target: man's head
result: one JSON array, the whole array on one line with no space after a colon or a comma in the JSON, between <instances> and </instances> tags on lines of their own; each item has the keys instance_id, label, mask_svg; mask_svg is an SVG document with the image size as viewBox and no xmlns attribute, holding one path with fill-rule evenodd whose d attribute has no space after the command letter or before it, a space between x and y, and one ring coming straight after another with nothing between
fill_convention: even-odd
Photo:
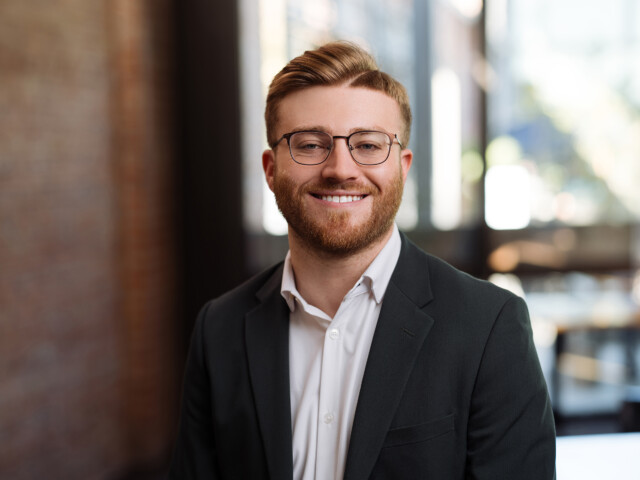
<instances>
[{"instance_id":1,"label":"man's head","mask_svg":"<svg viewBox=\"0 0 640 480\"><path fill-rule=\"evenodd\" d=\"M268 145L273 148L278 139L276 130L279 119L278 107L283 98L296 91L314 86L332 86L346 84L352 87L360 87L382 92L395 100L399 107L404 125L399 133L400 140L404 146L408 146L412 119L408 95L403 85L387 74L379 70L375 60L369 53L353 43L338 41L329 43L315 50L307 51L302 55L290 61L272 80L266 100L265 116Z\"/></svg>"},{"instance_id":2,"label":"man's head","mask_svg":"<svg viewBox=\"0 0 640 480\"><path fill-rule=\"evenodd\" d=\"M307 52L289 63L274 79L267 102L266 114L270 149L265 151L262 158L266 179L289 226L289 245L304 246L318 252L343 257L381 245L391 233L394 218L401 202L403 188L412 160L412 152L404 147L410 126L410 112L405 90L398 82L376 69L374 60L358 47L345 43L333 43L314 51Z\"/></svg>"}]
</instances>

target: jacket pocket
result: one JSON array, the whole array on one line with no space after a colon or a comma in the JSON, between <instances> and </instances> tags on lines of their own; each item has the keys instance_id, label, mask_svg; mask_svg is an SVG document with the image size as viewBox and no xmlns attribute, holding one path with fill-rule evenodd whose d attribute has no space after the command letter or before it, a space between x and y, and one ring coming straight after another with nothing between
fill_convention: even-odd
<instances>
[{"instance_id":1,"label":"jacket pocket","mask_svg":"<svg viewBox=\"0 0 640 480\"><path fill-rule=\"evenodd\" d=\"M392 429L387 434L383 447L392 447L422 442L447 433L454 430L454 413L449 415L435 419L425 423Z\"/></svg>"}]
</instances>

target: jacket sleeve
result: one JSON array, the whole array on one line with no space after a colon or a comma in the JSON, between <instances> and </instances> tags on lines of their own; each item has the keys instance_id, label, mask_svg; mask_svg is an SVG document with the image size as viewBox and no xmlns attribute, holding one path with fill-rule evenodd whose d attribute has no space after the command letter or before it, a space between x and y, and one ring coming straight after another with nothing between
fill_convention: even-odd
<instances>
[{"instance_id":1,"label":"jacket sleeve","mask_svg":"<svg viewBox=\"0 0 640 480\"><path fill-rule=\"evenodd\" d=\"M204 323L207 307L205 306L200 313L197 319L191 341L184 378L179 427L168 477L170 480L213 479L219 478L216 466L216 452L212 424L211 400L209 378L206 369L205 355L203 337Z\"/></svg>"},{"instance_id":2,"label":"jacket sleeve","mask_svg":"<svg viewBox=\"0 0 640 480\"><path fill-rule=\"evenodd\" d=\"M505 304L496 319L486 344L474 387L468 425L466 478L476 480L527 480L550 480L555 478L555 425L547 389L533 341L528 311L524 301L518 297L512 297Z\"/></svg>"}]
</instances>

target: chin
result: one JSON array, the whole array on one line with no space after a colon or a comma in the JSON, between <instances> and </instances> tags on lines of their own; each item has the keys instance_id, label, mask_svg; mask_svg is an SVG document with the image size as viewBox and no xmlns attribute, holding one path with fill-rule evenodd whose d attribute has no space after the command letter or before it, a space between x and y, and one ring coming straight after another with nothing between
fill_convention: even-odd
<instances>
[{"instance_id":1,"label":"chin","mask_svg":"<svg viewBox=\"0 0 640 480\"><path fill-rule=\"evenodd\" d=\"M321 253L337 256L348 256L367 249L375 244L387 234L392 226L393 220L386 222L377 222L372 218L365 222L361 222L355 225L349 223L347 219L333 220L321 225L314 221L312 226L305 221L306 225L292 226L298 237L304 244Z\"/></svg>"}]
</instances>

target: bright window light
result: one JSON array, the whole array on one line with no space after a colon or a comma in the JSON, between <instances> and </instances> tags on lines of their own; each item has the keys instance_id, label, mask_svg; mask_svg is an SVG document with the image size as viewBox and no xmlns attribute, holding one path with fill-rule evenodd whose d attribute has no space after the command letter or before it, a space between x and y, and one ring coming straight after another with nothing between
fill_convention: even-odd
<instances>
[{"instance_id":1,"label":"bright window light","mask_svg":"<svg viewBox=\"0 0 640 480\"><path fill-rule=\"evenodd\" d=\"M263 216L262 214L263 222L263 227L266 232L273 235L283 235L287 234L288 230L287 222L281 214L278 208L273 194L266 184L263 186Z\"/></svg>"},{"instance_id":2,"label":"bright window light","mask_svg":"<svg viewBox=\"0 0 640 480\"><path fill-rule=\"evenodd\" d=\"M451 4L464 16L472 19L476 17L481 13L483 5L483 0L450 0Z\"/></svg>"},{"instance_id":3,"label":"bright window light","mask_svg":"<svg viewBox=\"0 0 640 480\"><path fill-rule=\"evenodd\" d=\"M521 229L528 226L531 216L531 184L529 172L521 165L498 165L490 168L487 172L485 179L485 218L488 226L496 230Z\"/></svg>"},{"instance_id":4,"label":"bright window light","mask_svg":"<svg viewBox=\"0 0 640 480\"><path fill-rule=\"evenodd\" d=\"M446 68L439 68L432 77L432 159L432 205L431 216L433 225L440 230L452 230L460 225L462 213L461 172L461 92L460 80L454 71Z\"/></svg>"}]
</instances>

